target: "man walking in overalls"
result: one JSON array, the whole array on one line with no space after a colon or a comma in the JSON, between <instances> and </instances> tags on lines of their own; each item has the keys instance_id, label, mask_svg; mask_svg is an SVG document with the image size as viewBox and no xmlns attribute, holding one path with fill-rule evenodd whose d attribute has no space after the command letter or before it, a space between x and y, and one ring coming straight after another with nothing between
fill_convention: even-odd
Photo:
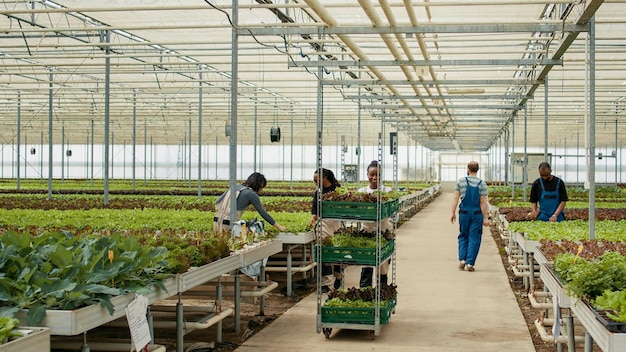
<instances>
[{"instance_id":1,"label":"man walking in overalls","mask_svg":"<svg viewBox=\"0 0 626 352\"><path fill-rule=\"evenodd\" d=\"M554 222L564 220L564 209L568 200L565 184L561 179L551 174L551 169L550 164L546 162L542 162L539 166L539 171L540 177L533 182L531 190L530 199L532 206L532 218L537 220Z\"/></svg>"},{"instance_id":2,"label":"man walking in overalls","mask_svg":"<svg viewBox=\"0 0 626 352\"><path fill-rule=\"evenodd\" d=\"M467 176L459 179L456 184L453 198L451 222L454 223L456 218L456 210L460 198L459 215L458 255L459 263L458 267L462 270L474 271L474 267L481 243L483 226L489 226L487 197L488 193L487 186L481 179L476 176L480 165L475 161L469 161L467 168Z\"/></svg>"}]
</instances>

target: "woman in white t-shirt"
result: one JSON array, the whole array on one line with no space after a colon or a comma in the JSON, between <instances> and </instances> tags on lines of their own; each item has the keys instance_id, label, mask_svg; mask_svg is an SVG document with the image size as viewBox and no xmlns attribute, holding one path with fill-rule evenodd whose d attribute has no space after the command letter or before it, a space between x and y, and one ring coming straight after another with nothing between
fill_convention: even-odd
<instances>
[{"instance_id":1,"label":"woman in white t-shirt","mask_svg":"<svg viewBox=\"0 0 626 352\"><path fill-rule=\"evenodd\" d=\"M357 192L368 193L375 193L380 189L381 193L386 193L391 191L391 188L378 183L380 175L380 166L377 160L373 160L367 167L368 186L360 188ZM362 267L360 281L360 287L367 287L373 285L373 267L370 266ZM394 226L391 218L386 218L380 222L381 233L384 234L388 232L393 235ZM385 261L380 267L382 284L387 284L388 279L387 275L389 268L389 261ZM367 232L377 232L377 224L374 222L364 222L362 225L362 229Z\"/></svg>"}]
</instances>

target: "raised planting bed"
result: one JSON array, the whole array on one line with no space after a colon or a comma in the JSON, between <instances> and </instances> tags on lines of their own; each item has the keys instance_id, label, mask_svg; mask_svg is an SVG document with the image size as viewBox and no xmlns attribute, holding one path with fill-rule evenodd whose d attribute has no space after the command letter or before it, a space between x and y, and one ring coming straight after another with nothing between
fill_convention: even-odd
<instances>
[{"instance_id":1,"label":"raised planting bed","mask_svg":"<svg viewBox=\"0 0 626 352\"><path fill-rule=\"evenodd\" d=\"M616 322L606 315L610 311L604 310L592 310L596 318L609 332L618 333L626 333L626 323L622 322Z\"/></svg>"},{"instance_id":2,"label":"raised planting bed","mask_svg":"<svg viewBox=\"0 0 626 352\"><path fill-rule=\"evenodd\" d=\"M125 309L131 301L135 300L135 293L130 293L123 295L114 297L110 299L113 310L112 314L107 308L100 304L94 304L77 309L69 310L56 310L50 309L46 310L45 317L40 321L38 325L49 328L49 334L54 335L73 336L87 331L124 316L126 314ZM176 278L172 277L163 281L162 283L165 289L154 287L150 294L145 295L148 299L150 304L167 298L177 293L178 284ZM21 310L15 315L22 323L26 323L27 310Z\"/></svg>"},{"instance_id":3,"label":"raised planting bed","mask_svg":"<svg viewBox=\"0 0 626 352\"><path fill-rule=\"evenodd\" d=\"M17 329L23 336L13 339L5 343L0 344L0 352L12 352L35 351L50 351L50 331L48 328L36 327L21 327Z\"/></svg>"}]
</instances>

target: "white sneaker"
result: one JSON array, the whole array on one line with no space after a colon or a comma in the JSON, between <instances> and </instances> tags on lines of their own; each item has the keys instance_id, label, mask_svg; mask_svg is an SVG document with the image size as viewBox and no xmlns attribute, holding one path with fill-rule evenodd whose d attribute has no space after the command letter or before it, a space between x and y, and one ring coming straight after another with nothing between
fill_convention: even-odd
<instances>
[{"instance_id":1,"label":"white sneaker","mask_svg":"<svg viewBox=\"0 0 626 352\"><path fill-rule=\"evenodd\" d=\"M474 271L474 267L475 266L471 265L467 264L469 265L465 265L465 270L472 272Z\"/></svg>"}]
</instances>

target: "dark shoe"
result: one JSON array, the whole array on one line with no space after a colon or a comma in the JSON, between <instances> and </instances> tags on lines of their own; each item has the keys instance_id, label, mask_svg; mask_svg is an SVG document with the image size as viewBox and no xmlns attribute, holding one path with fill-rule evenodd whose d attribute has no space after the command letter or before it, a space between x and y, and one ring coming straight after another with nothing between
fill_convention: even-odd
<instances>
[{"instance_id":1,"label":"dark shoe","mask_svg":"<svg viewBox=\"0 0 626 352\"><path fill-rule=\"evenodd\" d=\"M330 290L329 286L322 286L321 290L322 294L324 294L330 292Z\"/></svg>"},{"instance_id":2,"label":"dark shoe","mask_svg":"<svg viewBox=\"0 0 626 352\"><path fill-rule=\"evenodd\" d=\"M387 274L381 274L380 278L381 282L381 285L388 285L388 278Z\"/></svg>"},{"instance_id":3,"label":"dark shoe","mask_svg":"<svg viewBox=\"0 0 626 352\"><path fill-rule=\"evenodd\" d=\"M340 289L342 284L342 280L340 279L336 279L334 283L334 288L336 289Z\"/></svg>"}]
</instances>

